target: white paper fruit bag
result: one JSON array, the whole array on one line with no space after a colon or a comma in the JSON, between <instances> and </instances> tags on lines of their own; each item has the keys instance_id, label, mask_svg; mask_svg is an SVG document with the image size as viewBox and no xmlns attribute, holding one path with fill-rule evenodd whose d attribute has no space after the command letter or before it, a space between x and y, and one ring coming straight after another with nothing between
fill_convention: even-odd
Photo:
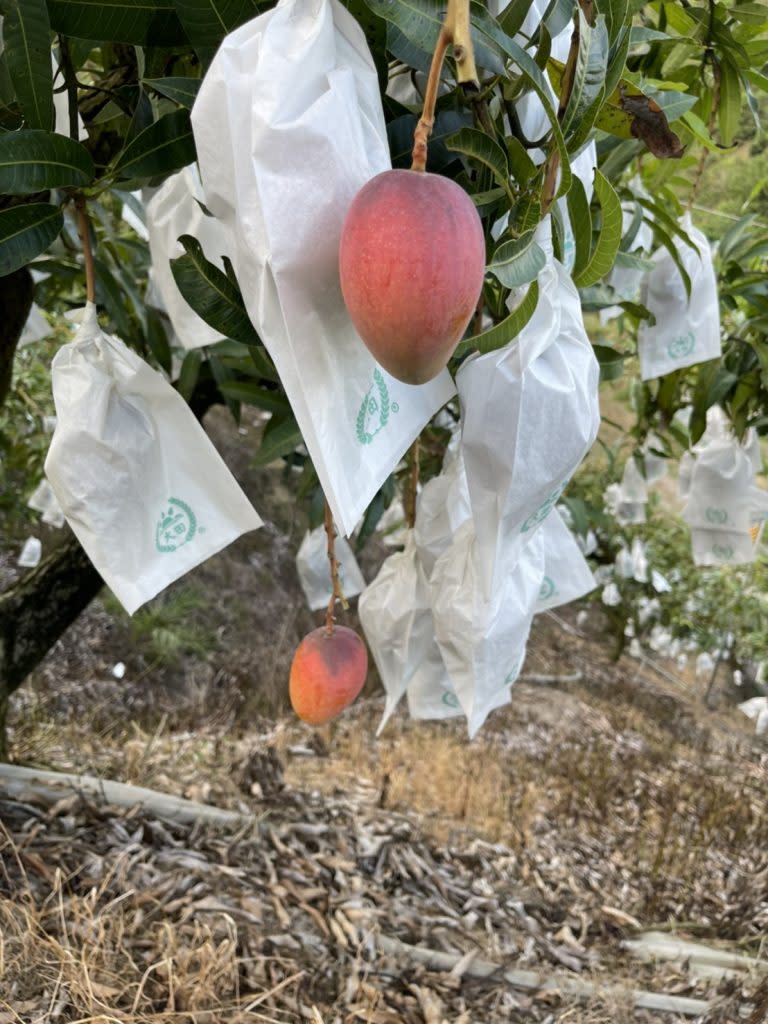
<instances>
[{"instance_id":1,"label":"white paper fruit bag","mask_svg":"<svg viewBox=\"0 0 768 1024\"><path fill-rule=\"evenodd\" d=\"M193 110L192 119L207 207L232 231L234 266L250 316L273 359L341 532L348 536L376 492L424 425L454 391L448 371L422 387L400 384L379 368L357 335L345 309L339 284L339 243L344 217L354 196L371 177L391 166L376 71L362 29L337 0L282 0L276 7L233 32L223 41L207 73Z\"/></svg>"},{"instance_id":2,"label":"white paper fruit bag","mask_svg":"<svg viewBox=\"0 0 768 1024\"><path fill-rule=\"evenodd\" d=\"M752 562L756 555L768 509L768 493L756 485L755 474L762 470L762 459L758 437L754 431L748 431L743 443L739 443L723 410L716 405L707 410L707 425L702 437L681 459L679 475L680 496L687 500L682 515L691 528L694 563L699 565L740 564Z\"/></svg>"},{"instance_id":3,"label":"white paper fruit bag","mask_svg":"<svg viewBox=\"0 0 768 1024\"><path fill-rule=\"evenodd\" d=\"M536 602L535 611L539 612L574 601L593 590L598 585L575 538L557 510L553 509L542 524L539 534L544 553L544 572Z\"/></svg>"},{"instance_id":4,"label":"white paper fruit bag","mask_svg":"<svg viewBox=\"0 0 768 1024\"><path fill-rule=\"evenodd\" d=\"M437 647L426 579L418 558L413 532L409 530L404 550L388 557L373 582L363 591L358 603L359 617L386 693L385 710L378 731L382 730L403 695L414 686L414 700L420 717L451 717L461 713Z\"/></svg>"},{"instance_id":5,"label":"white paper fruit bag","mask_svg":"<svg viewBox=\"0 0 768 1024\"><path fill-rule=\"evenodd\" d=\"M637 336L642 379L646 380L720 356L721 348L718 292L710 245L704 234L693 226L689 213L685 213L679 224L694 244L695 249L675 236L675 243L680 259L690 278L691 294L689 299L677 265L666 249L659 249L653 257L654 267L644 279L641 301L654 314L656 322L653 327L642 321Z\"/></svg>"},{"instance_id":6,"label":"white paper fruit bag","mask_svg":"<svg viewBox=\"0 0 768 1024\"><path fill-rule=\"evenodd\" d=\"M221 340L221 334L200 318L184 299L175 282L169 261L182 255L184 250L177 238L188 233L200 242L207 258L215 264L223 268L222 255L229 255L231 244L227 230L219 220L204 213L197 200L203 201L203 192L197 167L192 165L167 178L146 203L146 219L152 263L149 278L148 302L157 306L168 315L178 343L185 349L198 348Z\"/></svg>"},{"instance_id":7,"label":"white paper fruit bag","mask_svg":"<svg viewBox=\"0 0 768 1024\"><path fill-rule=\"evenodd\" d=\"M457 375L463 418L461 445L475 530L482 544L476 556L487 595L500 562L511 565L555 505L566 484L593 442L599 426L598 364L584 328L578 292L566 270L553 258L549 222L539 227L536 237L549 259L539 276L539 301L532 318L511 344L489 354L468 358Z\"/></svg>"},{"instance_id":8,"label":"white paper fruit bag","mask_svg":"<svg viewBox=\"0 0 768 1024\"><path fill-rule=\"evenodd\" d=\"M456 531L471 515L470 504L463 459L460 450L453 451L449 448L445 455L442 473L427 482L419 495L416 508L415 541L421 563L429 580L436 561L450 544Z\"/></svg>"},{"instance_id":9,"label":"white paper fruit bag","mask_svg":"<svg viewBox=\"0 0 768 1024\"><path fill-rule=\"evenodd\" d=\"M89 303L75 340L59 349L52 366L53 391L58 420L45 465L46 474L68 522L105 581L130 614L159 591L247 531L260 527L261 521L181 396L155 371L119 339L104 334L98 325L95 306Z\"/></svg>"},{"instance_id":10,"label":"white paper fruit bag","mask_svg":"<svg viewBox=\"0 0 768 1024\"><path fill-rule=\"evenodd\" d=\"M491 711L509 701L511 688L523 665L528 637L545 570L543 545L539 536L533 537L520 559L502 562L490 595L486 596L480 565L482 540L475 532L472 521L468 520L457 532L451 545L437 561L429 584L436 636L443 660L466 718L470 739L475 735Z\"/></svg>"},{"instance_id":11,"label":"white paper fruit bag","mask_svg":"<svg viewBox=\"0 0 768 1024\"><path fill-rule=\"evenodd\" d=\"M327 549L327 535L324 527L321 526L311 531L307 531L297 552L296 563L300 583L310 609L314 611L328 606L332 592L332 586ZM335 554L338 564L339 581L345 598L356 596L365 588L365 581L351 547L345 539L339 537L335 538Z\"/></svg>"},{"instance_id":12,"label":"white paper fruit bag","mask_svg":"<svg viewBox=\"0 0 768 1024\"><path fill-rule=\"evenodd\" d=\"M644 524L646 520L646 507L648 499L647 482L633 457L625 462L621 483L612 483L606 488L604 496L606 505L612 512L620 525Z\"/></svg>"}]
</instances>

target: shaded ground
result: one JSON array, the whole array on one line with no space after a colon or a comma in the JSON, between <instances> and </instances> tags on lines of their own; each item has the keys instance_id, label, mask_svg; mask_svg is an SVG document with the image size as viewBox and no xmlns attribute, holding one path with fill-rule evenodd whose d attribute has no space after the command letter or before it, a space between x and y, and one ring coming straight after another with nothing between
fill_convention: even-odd
<instances>
[{"instance_id":1,"label":"shaded ground","mask_svg":"<svg viewBox=\"0 0 768 1024\"><path fill-rule=\"evenodd\" d=\"M754 956L763 955L768 926L768 746L753 742L750 723L735 710L705 711L701 685L628 658L611 663L598 617L576 631L574 614L538 619L524 672L558 676L559 685L516 684L513 705L496 713L471 745L459 723L423 724L397 717L378 741L373 738L383 701L375 694L357 703L332 732L319 736L289 718L263 717L282 702L292 649L315 619L305 610L291 560L303 530L288 485L273 471L250 472L244 446L223 432L217 442L269 524L196 571L130 625L109 600L95 603L14 701L12 748L18 762L95 774L255 814L258 822L233 832L164 824L134 811L109 810L69 797L54 807L0 800L0 1022L167 1022L296 1021L385 1024L492 1024L499 1022L609 1024L665 1018L631 1010L632 988L721 1000L707 1021L763 1023L768 1015L754 977L721 983L693 979L684 965L641 965L630 960L621 942L640 927L668 930ZM517 991L500 977L472 978L472 956L554 977L560 992ZM454 971L434 971L380 948L390 938L455 956ZM592 980L599 993L586 1003L563 991L571 978ZM111 673L118 660L127 666L122 681Z\"/></svg>"}]
</instances>

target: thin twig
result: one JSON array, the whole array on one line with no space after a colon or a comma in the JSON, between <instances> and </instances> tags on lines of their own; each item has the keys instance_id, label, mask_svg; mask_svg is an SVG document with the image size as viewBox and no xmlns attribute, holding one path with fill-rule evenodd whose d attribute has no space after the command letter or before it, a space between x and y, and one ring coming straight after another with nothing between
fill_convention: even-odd
<instances>
[{"instance_id":1,"label":"thin twig","mask_svg":"<svg viewBox=\"0 0 768 1024\"><path fill-rule=\"evenodd\" d=\"M328 501L326 499L324 513L324 523L327 539L327 549L332 585L332 592L327 609L325 622L326 630L329 635L333 632L334 624L334 611L336 600L340 601L344 610L349 607L342 591L339 578L338 563L335 553L335 537L333 517Z\"/></svg>"},{"instance_id":2,"label":"thin twig","mask_svg":"<svg viewBox=\"0 0 768 1024\"><path fill-rule=\"evenodd\" d=\"M407 492L406 509L405 507L406 518L406 522L409 528L414 529L416 518L416 513L417 495L420 471L420 438L417 436L411 449L410 456L410 469Z\"/></svg>"},{"instance_id":3,"label":"thin twig","mask_svg":"<svg viewBox=\"0 0 768 1024\"><path fill-rule=\"evenodd\" d=\"M415 130L411 170L424 172L426 168L428 140L434 125L435 110L442 66L448 47L453 45L453 55L456 62L456 78L466 91L479 92L479 85L470 30L470 17L469 0L448 0L448 7L445 19L438 37L429 72L424 98L423 112Z\"/></svg>"},{"instance_id":4,"label":"thin twig","mask_svg":"<svg viewBox=\"0 0 768 1024\"><path fill-rule=\"evenodd\" d=\"M90 225L85 198L79 193L75 199L78 223L78 230L83 250L86 279L86 295L88 303L95 303L95 273L91 243Z\"/></svg>"}]
</instances>

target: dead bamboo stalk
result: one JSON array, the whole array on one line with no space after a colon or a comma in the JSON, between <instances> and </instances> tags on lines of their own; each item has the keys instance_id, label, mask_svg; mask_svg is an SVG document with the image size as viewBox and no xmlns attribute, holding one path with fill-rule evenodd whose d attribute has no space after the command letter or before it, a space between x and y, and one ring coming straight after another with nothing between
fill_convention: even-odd
<instances>
[{"instance_id":1,"label":"dead bamboo stalk","mask_svg":"<svg viewBox=\"0 0 768 1024\"><path fill-rule=\"evenodd\" d=\"M555 992L585 1000L591 999L608 990L585 980L554 975L543 975L533 971L515 970L505 970L499 965L475 958L467 962L467 957L410 945L380 934L376 940L380 951L388 955L400 955L438 971L449 972L461 962L463 973L471 977L486 978L496 975L513 987L523 990L539 992ZM634 1008L667 1013L676 1013L692 1017L703 1015L711 1009L710 1002L701 1000L644 991L634 991L632 995Z\"/></svg>"},{"instance_id":2,"label":"dead bamboo stalk","mask_svg":"<svg viewBox=\"0 0 768 1024\"><path fill-rule=\"evenodd\" d=\"M111 805L128 808L139 805L156 817L177 823L190 824L200 821L226 827L243 825L257 820L254 816L215 807L145 788L86 775L72 775L0 763L0 792L20 801L31 795L51 806L68 794L83 794Z\"/></svg>"}]
</instances>

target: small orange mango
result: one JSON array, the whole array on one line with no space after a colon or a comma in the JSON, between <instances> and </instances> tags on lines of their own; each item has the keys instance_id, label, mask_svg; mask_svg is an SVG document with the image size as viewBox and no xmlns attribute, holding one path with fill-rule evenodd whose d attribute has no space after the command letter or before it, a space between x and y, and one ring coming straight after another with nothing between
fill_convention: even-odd
<instances>
[{"instance_id":1,"label":"small orange mango","mask_svg":"<svg viewBox=\"0 0 768 1024\"><path fill-rule=\"evenodd\" d=\"M300 719L313 726L323 725L333 719L357 697L365 683L368 667L368 657L366 647L359 635L349 627L334 625L330 633L325 626L315 629L302 640L295 653L290 672L289 690L292 707Z\"/></svg>"}]
</instances>

